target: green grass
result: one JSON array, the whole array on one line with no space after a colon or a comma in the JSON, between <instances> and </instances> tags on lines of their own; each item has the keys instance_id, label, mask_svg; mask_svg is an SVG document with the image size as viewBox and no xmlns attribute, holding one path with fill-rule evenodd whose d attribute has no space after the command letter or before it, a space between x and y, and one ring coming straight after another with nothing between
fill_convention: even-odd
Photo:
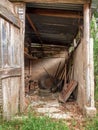
<instances>
[{"instance_id":1,"label":"green grass","mask_svg":"<svg viewBox=\"0 0 98 130\"><path fill-rule=\"evenodd\" d=\"M22 120L15 120L8 122L2 122L2 124L0 126L0 130L69 130L65 123L59 120L60 121L54 121L54 120L47 117L43 117L29 116L31 117L26 118L28 119L22 118Z\"/></svg>"},{"instance_id":2,"label":"green grass","mask_svg":"<svg viewBox=\"0 0 98 130\"><path fill-rule=\"evenodd\" d=\"M92 119L88 119L87 122L88 122L85 130L98 130L98 114L96 117Z\"/></svg>"},{"instance_id":3,"label":"green grass","mask_svg":"<svg viewBox=\"0 0 98 130\"><path fill-rule=\"evenodd\" d=\"M98 42L94 44L94 67L95 81L95 100L98 101Z\"/></svg>"}]
</instances>

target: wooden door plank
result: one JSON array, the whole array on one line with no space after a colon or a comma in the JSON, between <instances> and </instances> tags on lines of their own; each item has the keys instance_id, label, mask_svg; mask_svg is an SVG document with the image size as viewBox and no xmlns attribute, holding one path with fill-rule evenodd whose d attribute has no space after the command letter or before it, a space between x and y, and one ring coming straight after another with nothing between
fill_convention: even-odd
<instances>
[{"instance_id":1,"label":"wooden door plank","mask_svg":"<svg viewBox=\"0 0 98 130\"><path fill-rule=\"evenodd\" d=\"M68 84L66 88L64 87L61 93L60 94L60 99L63 101L61 102L66 102L70 96L72 92L73 92L77 85L77 82L73 80L74 81L72 81Z\"/></svg>"},{"instance_id":2,"label":"wooden door plank","mask_svg":"<svg viewBox=\"0 0 98 130\"><path fill-rule=\"evenodd\" d=\"M15 16L12 12L8 10L0 4L0 16L8 21L17 27L20 28L20 23L19 18Z\"/></svg>"},{"instance_id":3,"label":"wooden door plank","mask_svg":"<svg viewBox=\"0 0 98 130\"><path fill-rule=\"evenodd\" d=\"M0 79L3 79L8 77L12 77L21 76L21 72L22 74L21 70L22 72L21 68L12 68L14 69L8 68L10 69L4 69L0 70Z\"/></svg>"}]
</instances>

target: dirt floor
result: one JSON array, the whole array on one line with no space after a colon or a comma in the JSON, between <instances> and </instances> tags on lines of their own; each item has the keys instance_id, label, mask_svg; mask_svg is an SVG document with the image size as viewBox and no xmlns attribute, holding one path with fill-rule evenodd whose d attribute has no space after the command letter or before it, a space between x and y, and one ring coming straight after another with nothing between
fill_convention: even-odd
<instances>
[{"instance_id":1,"label":"dirt floor","mask_svg":"<svg viewBox=\"0 0 98 130\"><path fill-rule=\"evenodd\" d=\"M60 119L67 122L68 127L69 125L70 130L72 129L73 130L83 130L85 126L85 120L76 102L75 101L71 101L64 103L60 103L59 100L59 93L51 93L47 90L48 91L44 90L46 91L42 90L40 90L37 85L33 88L32 87L30 91L26 93L25 99L25 103L26 107L25 108L25 112L27 112L29 108L38 115L45 116L49 116L49 117L57 120Z\"/></svg>"}]
</instances>

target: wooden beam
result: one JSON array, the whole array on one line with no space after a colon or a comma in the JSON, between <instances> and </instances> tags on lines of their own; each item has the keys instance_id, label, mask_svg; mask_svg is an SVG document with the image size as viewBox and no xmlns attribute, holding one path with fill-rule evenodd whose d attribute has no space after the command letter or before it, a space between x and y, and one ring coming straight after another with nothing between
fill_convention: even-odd
<instances>
[{"instance_id":1,"label":"wooden beam","mask_svg":"<svg viewBox=\"0 0 98 130\"><path fill-rule=\"evenodd\" d=\"M61 52L65 52L67 50L64 49L60 49L58 50L54 49L56 50L49 48L51 49L45 49L44 47L44 53L53 53L57 52L57 53ZM31 54L33 53L37 53L41 52L41 50L37 50L33 49L31 52ZM31 55L29 56L33 57Z\"/></svg>"},{"instance_id":2,"label":"wooden beam","mask_svg":"<svg viewBox=\"0 0 98 130\"><path fill-rule=\"evenodd\" d=\"M14 25L19 28L20 28L20 21L18 17L16 16L14 15L16 14L14 14L10 11L6 9L6 8L1 5L0 6L0 16Z\"/></svg>"},{"instance_id":3,"label":"wooden beam","mask_svg":"<svg viewBox=\"0 0 98 130\"><path fill-rule=\"evenodd\" d=\"M44 47L44 51L60 51L65 50L65 46L64 48L55 48L49 47L51 48ZM32 48L31 51L32 52L37 51L35 50L42 51L38 49L41 47L38 48L34 47L36 48Z\"/></svg>"},{"instance_id":4,"label":"wooden beam","mask_svg":"<svg viewBox=\"0 0 98 130\"><path fill-rule=\"evenodd\" d=\"M89 54L90 56L89 52L89 48L90 44L89 46L90 42L90 8L89 4L85 4L84 7L84 42L83 46L84 54L84 65L85 71L84 69L85 73L85 79L86 83L85 81L86 85L86 89L85 87L86 91L86 103L90 105L89 103L91 103L89 101L91 93L90 92L90 66L89 63L90 63L89 59L90 61Z\"/></svg>"},{"instance_id":5,"label":"wooden beam","mask_svg":"<svg viewBox=\"0 0 98 130\"><path fill-rule=\"evenodd\" d=\"M10 69L6 69L0 70L0 79L9 78L7 77L12 77L21 76L21 70L22 72L21 68L17 68L13 69L9 68Z\"/></svg>"},{"instance_id":6,"label":"wooden beam","mask_svg":"<svg viewBox=\"0 0 98 130\"><path fill-rule=\"evenodd\" d=\"M69 22L65 24L60 24L52 23L46 22L48 23L45 22L40 24L42 25L51 26L62 27L66 27L70 26L73 27L77 27L78 26L77 23L79 22L69 23Z\"/></svg>"},{"instance_id":7,"label":"wooden beam","mask_svg":"<svg viewBox=\"0 0 98 130\"><path fill-rule=\"evenodd\" d=\"M29 22L30 26L31 26L35 33L35 34L39 36L39 33L31 19L29 15L27 14L26 13L26 17Z\"/></svg>"},{"instance_id":8,"label":"wooden beam","mask_svg":"<svg viewBox=\"0 0 98 130\"><path fill-rule=\"evenodd\" d=\"M64 45L59 45L61 44L57 45L47 44L43 44L44 47L49 48L64 48L66 46ZM40 44L38 43L31 43L31 47L37 47L35 48L40 47Z\"/></svg>"},{"instance_id":9,"label":"wooden beam","mask_svg":"<svg viewBox=\"0 0 98 130\"><path fill-rule=\"evenodd\" d=\"M27 2L40 3L59 3L72 4L81 4L90 3L92 1L88 0L9 0L12 2Z\"/></svg>"},{"instance_id":10,"label":"wooden beam","mask_svg":"<svg viewBox=\"0 0 98 130\"><path fill-rule=\"evenodd\" d=\"M57 17L66 18L82 18L84 17L80 14L82 13L71 11L65 11L57 10L43 9L38 9L28 8L27 10L27 14L28 13L32 14L30 13L35 14L45 16Z\"/></svg>"}]
</instances>

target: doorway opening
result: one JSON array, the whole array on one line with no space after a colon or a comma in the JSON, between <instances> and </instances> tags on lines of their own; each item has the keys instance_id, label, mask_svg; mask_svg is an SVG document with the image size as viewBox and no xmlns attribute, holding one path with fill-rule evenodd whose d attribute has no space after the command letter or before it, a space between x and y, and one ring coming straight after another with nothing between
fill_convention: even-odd
<instances>
[{"instance_id":1,"label":"doorway opening","mask_svg":"<svg viewBox=\"0 0 98 130\"><path fill-rule=\"evenodd\" d=\"M77 63L77 58L79 58L79 54L81 53L82 45L81 47L83 28L82 30L83 24L83 9L82 5L60 4L47 4L43 3L43 4L28 3L26 6L26 11L25 32L25 85L25 94L26 96L31 95L33 104L36 97L36 99L37 103L39 98L43 99L43 103L54 99L61 103L64 103L68 101L72 102L73 101L77 101L79 93L81 93L77 91L80 91L78 87L79 81L82 78L76 74L75 73L80 66L81 65Z\"/></svg>"}]
</instances>

